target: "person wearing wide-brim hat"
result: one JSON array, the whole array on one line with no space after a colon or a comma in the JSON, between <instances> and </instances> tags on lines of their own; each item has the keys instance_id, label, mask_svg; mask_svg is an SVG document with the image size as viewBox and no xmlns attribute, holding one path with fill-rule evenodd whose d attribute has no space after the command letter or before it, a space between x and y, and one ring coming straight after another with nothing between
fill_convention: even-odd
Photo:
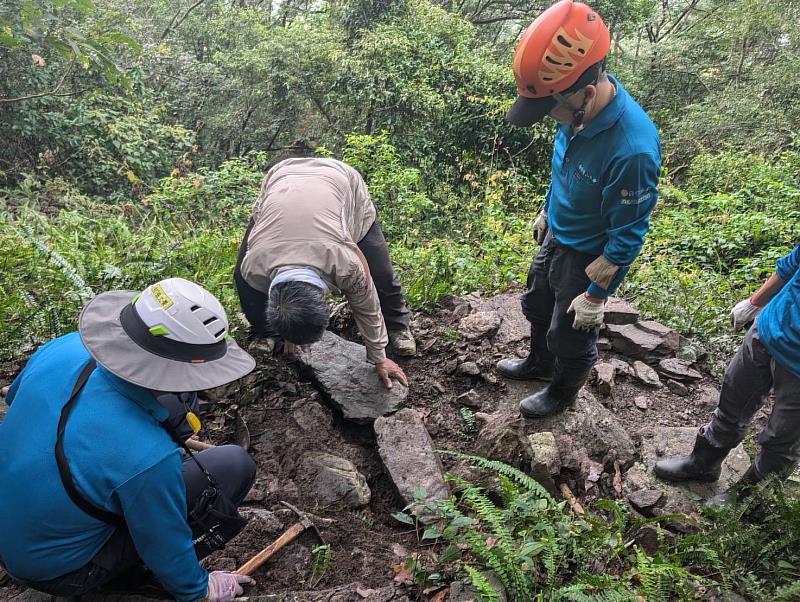
<instances>
[{"instance_id":1,"label":"person wearing wide-brim hat","mask_svg":"<svg viewBox=\"0 0 800 602\"><path fill-rule=\"evenodd\" d=\"M606 56L610 48L610 34L599 14L584 3L560 0L539 15L519 38L512 65L519 95L505 117L512 125L528 127L548 116L557 122L550 183L541 211L533 223L534 237L541 246L529 269L521 311L531 323L531 346L527 358L504 358L497 365L498 372L507 378L550 381L547 386L520 401L520 411L527 419L551 415L574 403L596 360L598 331L603 322L605 302L620 284L641 249L657 199L661 156L659 137L654 124L618 80L605 73Z\"/></svg>"},{"instance_id":2,"label":"person wearing wide-brim hat","mask_svg":"<svg viewBox=\"0 0 800 602\"><path fill-rule=\"evenodd\" d=\"M195 391L227 384L251 372L256 362L229 337L227 315L218 300L202 287L183 279L170 277L141 291L111 291L89 300L79 318L78 331L51 340L36 351L5 394L9 407L0 429L0 561L14 578L38 590L58 596L80 595L100 587L131 568L144 564L163 588L178 600L228 601L240 593L250 578L223 572L206 573L197 558L224 543L230 525L241 519L235 509L248 493L255 476L255 463L240 446L225 445L204 451L184 462L177 446L198 428ZM211 524L208 513L200 520L200 509L212 503L232 510L231 522Z\"/></svg>"}]
</instances>

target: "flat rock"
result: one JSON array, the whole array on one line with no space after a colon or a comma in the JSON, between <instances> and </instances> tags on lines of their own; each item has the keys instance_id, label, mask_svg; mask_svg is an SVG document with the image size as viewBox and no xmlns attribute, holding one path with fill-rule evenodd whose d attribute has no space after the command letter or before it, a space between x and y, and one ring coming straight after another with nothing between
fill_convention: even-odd
<instances>
[{"instance_id":1,"label":"flat rock","mask_svg":"<svg viewBox=\"0 0 800 602\"><path fill-rule=\"evenodd\" d=\"M653 467L657 461L667 457L688 455L692 451L697 432L695 427L661 427L642 431L642 462L635 465L624 474L623 482L625 491L629 493L642 489L664 491L664 511L668 513L688 513L695 510L706 499L726 489L741 477L750 465L750 459L741 444L732 451L723 463L721 479L715 483L698 483L694 482L675 484L659 480L653 473Z\"/></svg>"},{"instance_id":2,"label":"flat rock","mask_svg":"<svg viewBox=\"0 0 800 602\"><path fill-rule=\"evenodd\" d=\"M636 323L638 328L656 335L663 339L662 345L672 352L676 352L680 346L681 338L679 334L671 328L653 320L647 320Z\"/></svg>"},{"instance_id":3,"label":"flat rock","mask_svg":"<svg viewBox=\"0 0 800 602\"><path fill-rule=\"evenodd\" d=\"M322 506L342 505L349 509L361 508L369 504L371 497L371 492L364 477L348 459L325 453L308 453L301 460L301 471L311 483L313 496Z\"/></svg>"},{"instance_id":4,"label":"flat rock","mask_svg":"<svg viewBox=\"0 0 800 602\"><path fill-rule=\"evenodd\" d=\"M500 345L506 345L524 340L530 337L531 323L526 319L521 310L520 296L516 293L504 293L488 299L475 299L471 303L476 312L495 312L501 319L501 324L493 339L494 343Z\"/></svg>"},{"instance_id":5,"label":"flat rock","mask_svg":"<svg viewBox=\"0 0 800 602\"><path fill-rule=\"evenodd\" d=\"M627 498L631 505L638 511L644 514L650 509L658 504L664 496L662 489L640 489L628 495Z\"/></svg>"},{"instance_id":6,"label":"flat rock","mask_svg":"<svg viewBox=\"0 0 800 602\"><path fill-rule=\"evenodd\" d=\"M461 363L458 367L458 373L469 376L477 376L481 374L480 368L476 362L472 361L468 361Z\"/></svg>"},{"instance_id":7,"label":"flat rock","mask_svg":"<svg viewBox=\"0 0 800 602\"><path fill-rule=\"evenodd\" d=\"M622 377L633 375L634 371L631 365L626 361L619 358L612 358L607 361L614 367L616 377L617 376L624 376Z\"/></svg>"},{"instance_id":8,"label":"flat rock","mask_svg":"<svg viewBox=\"0 0 800 602\"><path fill-rule=\"evenodd\" d=\"M467 340L474 340L491 337L498 331L502 323L502 319L498 313L494 311L479 311L468 315L461 319L459 323L458 330L462 337Z\"/></svg>"},{"instance_id":9,"label":"flat rock","mask_svg":"<svg viewBox=\"0 0 800 602\"><path fill-rule=\"evenodd\" d=\"M665 358L658 362L659 370L666 376L675 380L686 381L699 380L704 377L701 373L691 368L689 363L683 360L676 358Z\"/></svg>"},{"instance_id":10,"label":"flat rock","mask_svg":"<svg viewBox=\"0 0 800 602\"><path fill-rule=\"evenodd\" d=\"M639 311L626 301L622 299L611 297L606 304L604 314L604 323L609 324L620 325L637 323L639 316Z\"/></svg>"},{"instance_id":11,"label":"flat rock","mask_svg":"<svg viewBox=\"0 0 800 602\"><path fill-rule=\"evenodd\" d=\"M649 406L649 402L646 396L636 396L634 399L634 405L638 408L642 410L647 410Z\"/></svg>"},{"instance_id":12,"label":"flat rock","mask_svg":"<svg viewBox=\"0 0 800 602\"><path fill-rule=\"evenodd\" d=\"M643 360L653 356L667 356L671 350L666 346L664 337L651 331L640 327L640 323L634 324L616 325L610 324L605 327L611 340L613 350L630 358Z\"/></svg>"},{"instance_id":13,"label":"flat rock","mask_svg":"<svg viewBox=\"0 0 800 602\"><path fill-rule=\"evenodd\" d=\"M681 396L686 396L689 394L689 390L686 385L678 381L667 378L666 385L669 390L676 395Z\"/></svg>"},{"instance_id":14,"label":"flat rock","mask_svg":"<svg viewBox=\"0 0 800 602\"><path fill-rule=\"evenodd\" d=\"M457 396L456 401L461 404L473 408L480 408L482 405L482 401L480 397L474 390L475 389L471 389Z\"/></svg>"},{"instance_id":15,"label":"flat rock","mask_svg":"<svg viewBox=\"0 0 800 602\"><path fill-rule=\"evenodd\" d=\"M404 409L392 416L378 418L374 424L379 454L400 495L407 504L413 503L415 488L422 487L427 491L427 500L444 499L449 497L449 491L444 479L443 470L438 457L434 452L433 442L418 412L412 409Z\"/></svg>"},{"instance_id":16,"label":"flat rock","mask_svg":"<svg viewBox=\"0 0 800 602\"><path fill-rule=\"evenodd\" d=\"M602 336L598 338L596 345L598 351L606 351L611 350L612 346L610 339Z\"/></svg>"},{"instance_id":17,"label":"flat rock","mask_svg":"<svg viewBox=\"0 0 800 602\"><path fill-rule=\"evenodd\" d=\"M598 362L592 367L595 374L598 390L603 395L610 395L614 385L615 368L612 364L604 362Z\"/></svg>"},{"instance_id":18,"label":"flat rock","mask_svg":"<svg viewBox=\"0 0 800 602\"><path fill-rule=\"evenodd\" d=\"M656 387L660 386L660 379L657 372L651 367L641 361L638 360L634 362L633 367L634 376L641 382L649 386Z\"/></svg>"},{"instance_id":19,"label":"flat rock","mask_svg":"<svg viewBox=\"0 0 800 602\"><path fill-rule=\"evenodd\" d=\"M392 389L386 389L376 374L374 366L366 362L366 351L363 346L343 339L327 330L321 341L312 345L309 352L300 354L299 363L302 372L317 384L326 399L342 412L345 418L357 423L371 423L375 418L394 412L407 398L408 388L394 380Z\"/></svg>"}]
</instances>

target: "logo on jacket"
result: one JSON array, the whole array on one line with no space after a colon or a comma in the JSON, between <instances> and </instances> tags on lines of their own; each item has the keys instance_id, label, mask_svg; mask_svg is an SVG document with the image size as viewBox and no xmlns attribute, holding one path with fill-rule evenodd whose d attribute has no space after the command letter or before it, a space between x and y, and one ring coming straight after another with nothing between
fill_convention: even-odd
<instances>
[{"instance_id":1,"label":"logo on jacket","mask_svg":"<svg viewBox=\"0 0 800 602\"><path fill-rule=\"evenodd\" d=\"M620 190L621 204L626 205L637 205L652 199L655 192L655 188L646 188L635 190L629 190L624 188Z\"/></svg>"}]
</instances>

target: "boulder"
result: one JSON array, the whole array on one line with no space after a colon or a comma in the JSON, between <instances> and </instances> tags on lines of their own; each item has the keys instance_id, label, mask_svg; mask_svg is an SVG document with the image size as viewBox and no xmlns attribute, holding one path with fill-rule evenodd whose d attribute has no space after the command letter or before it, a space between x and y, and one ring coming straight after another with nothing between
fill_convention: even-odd
<instances>
[{"instance_id":1,"label":"boulder","mask_svg":"<svg viewBox=\"0 0 800 602\"><path fill-rule=\"evenodd\" d=\"M615 458L624 466L631 464L636 456L635 444L614 414L607 409L584 387L580 392L574 405L563 412L555 415L535 420L526 420L524 426L526 434L537 432L552 432L558 441L560 435L569 435L572 447L576 449L584 448L591 459L605 464ZM562 461L569 450L561 450Z\"/></svg>"},{"instance_id":2,"label":"boulder","mask_svg":"<svg viewBox=\"0 0 800 602\"><path fill-rule=\"evenodd\" d=\"M472 304L477 312L495 312L501 319L501 323L493 339L496 345L509 345L529 338L531 328L530 323L522 313L519 294L515 293L506 293L487 299L476 299Z\"/></svg>"},{"instance_id":3,"label":"boulder","mask_svg":"<svg viewBox=\"0 0 800 602\"><path fill-rule=\"evenodd\" d=\"M364 477L348 459L325 453L309 453L301 459L301 470L311 483L313 497L323 506L341 505L349 509L360 509L370 503L371 493Z\"/></svg>"},{"instance_id":4,"label":"boulder","mask_svg":"<svg viewBox=\"0 0 800 602\"><path fill-rule=\"evenodd\" d=\"M366 351L363 346L343 339L327 330L321 341L311 346L309 352L300 354L299 365L302 372L318 385L325 398L341 411L345 418L357 423L371 423L375 418L394 412L405 400L408 393L407 387L393 380L393 389L387 389L377 376L374 366L366 362Z\"/></svg>"},{"instance_id":5,"label":"boulder","mask_svg":"<svg viewBox=\"0 0 800 602\"><path fill-rule=\"evenodd\" d=\"M641 382L646 385L654 387L660 386L660 380L657 372L652 368L643 362L638 360L633 363L634 376Z\"/></svg>"},{"instance_id":6,"label":"boulder","mask_svg":"<svg viewBox=\"0 0 800 602\"><path fill-rule=\"evenodd\" d=\"M622 299L611 297L606 304L604 315L604 323L609 324L618 325L633 324L637 322L639 318L639 311L626 301Z\"/></svg>"},{"instance_id":7,"label":"boulder","mask_svg":"<svg viewBox=\"0 0 800 602\"><path fill-rule=\"evenodd\" d=\"M659 370L667 377L675 380L684 381L690 381L703 379L703 375L699 372L691 368L689 363L683 360L676 358L665 358L658 362Z\"/></svg>"},{"instance_id":8,"label":"boulder","mask_svg":"<svg viewBox=\"0 0 800 602\"><path fill-rule=\"evenodd\" d=\"M554 476L559 474L561 470L561 460L555 437L552 432L540 432L531 434L527 437L531 459L531 466L534 474L539 466L543 467L549 475Z\"/></svg>"},{"instance_id":9,"label":"boulder","mask_svg":"<svg viewBox=\"0 0 800 602\"><path fill-rule=\"evenodd\" d=\"M415 489L421 487L425 489L428 500L445 499L449 497L449 491L444 479L443 469L438 457L434 452L434 446L418 412L412 409L404 409L392 416L379 418L375 421L374 426L379 454L400 495L406 504L414 503Z\"/></svg>"},{"instance_id":10,"label":"boulder","mask_svg":"<svg viewBox=\"0 0 800 602\"><path fill-rule=\"evenodd\" d=\"M491 337L496 334L502 323L502 319L498 313L493 311L478 311L478 312L470 314L461 319L459 323L458 330L462 337L467 340L476 340L484 338Z\"/></svg>"}]
</instances>

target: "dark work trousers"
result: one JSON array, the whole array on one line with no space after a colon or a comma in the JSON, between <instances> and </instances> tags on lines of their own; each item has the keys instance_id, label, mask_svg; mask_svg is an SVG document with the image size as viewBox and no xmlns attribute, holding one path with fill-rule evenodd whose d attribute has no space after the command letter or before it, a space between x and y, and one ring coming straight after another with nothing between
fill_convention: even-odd
<instances>
[{"instance_id":1,"label":"dark work trousers","mask_svg":"<svg viewBox=\"0 0 800 602\"><path fill-rule=\"evenodd\" d=\"M760 479L774 473L786 474L800 461L800 378L775 360L760 340L754 323L726 370L718 404L708 425L703 428L703 434L712 445L723 448L733 448L743 440L754 416L772 389L774 396L774 405L768 422L758 439L760 450L754 461L754 466Z\"/></svg>"},{"instance_id":2,"label":"dark work trousers","mask_svg":"<svg viewBox=\"0 0 800 602\"><path fill-rule=\"evenodd\" d=\"M27 582L34 589L56 596L72 596L81 595L97 589L133 567L142 564L127 529L118 529L90 561L82 567L65 575L43 582ZM194 454L198 461L216 480L223 492L236 508L241 504L255 481L256 464L243 448L233 445L224 445ZM194 461L187 457L182 464L182 474L186 489L187 509L192 507L208 484L208 480ZM170 421L177 429L180 435L188 437L186 430L180 424L186 410L196 406L196 396L190 394L170 395L159 396L159 401L170 410ZM193 396L194 400L186 401L186 396ZM189 527L194 527L192 521L188 521Z\"/></svg>"},{"instance_id":3,"label":"dark work trousers","mask_svg":"<svg viewBox=\"0 0 800 602\"><path fill-rule=\"evenodd\" d=\"M558 360L559 368L574 370L590 369L597 359L596 344L600 328L584 331L573 329L574 313L567 314L567 310L574 298L586 291L591 281L584 270L597 256L579 252L558 243L549 230L528 272L526 290L522 296L522 312L532 325L531 349L539 359L546 361Z\"/></svg>"},{"instance_id":4,"label":"dark work trousers","mask_svg":"<svg viewBox=\"0 0 800 602\"><path fill-rule=\"evenodd\" d=\"M366 259L378 296L383 317L388 331L396 331L408 328L410 320L410 313L403 300L401 285L394 271L389 257L388 246L377 219L357 245ZM267 294L251 287L245 280L241 273L241 266L247 251L247 241L254 224L252 218L248 225L238 252L236 266L234 272L234 281L242 310L251 325L252 334L256 336L275 336L266 321Z\"/></svg>"}]
</instances>

